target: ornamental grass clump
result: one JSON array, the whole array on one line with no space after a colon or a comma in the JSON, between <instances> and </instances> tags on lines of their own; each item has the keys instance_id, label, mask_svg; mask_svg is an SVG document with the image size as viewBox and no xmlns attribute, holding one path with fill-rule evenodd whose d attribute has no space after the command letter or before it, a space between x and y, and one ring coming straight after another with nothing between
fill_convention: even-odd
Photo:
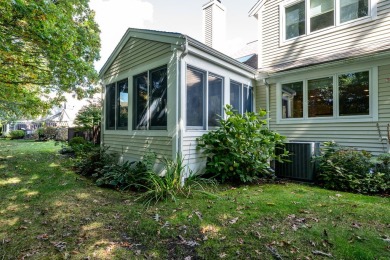
<instances>
[{"instance_id":1,"label":"ornamental grass clump","mask_svg":"<svg viewBox=\"0 0 390 260\"><path fill-rule=\"evenodd\" d=\"M240 114L233 110L232 106L227 105L225 111L227 115L226 119L220 119L220 128L209 132L198 139L198 148L202 148L207 157L206 172L207 176L212 176L222 183L226 182L245 183L252 182L261 177L268 177L273 175L269 164L270 160L284 161L288 153L284 148L284 143L285 137L267 128L267 122L264 118L266 111L260 109L259 113L251 112ZM284 151L278 155L274 154L276 149L283 149Z\"/></svg>"}]
</instances>

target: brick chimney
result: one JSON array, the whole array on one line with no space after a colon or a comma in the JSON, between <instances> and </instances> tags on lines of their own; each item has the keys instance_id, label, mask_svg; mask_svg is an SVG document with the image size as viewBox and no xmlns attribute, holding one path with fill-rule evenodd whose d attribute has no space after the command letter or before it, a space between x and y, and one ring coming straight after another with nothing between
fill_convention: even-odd
<instances>
[{"instance_id":1,"label":"brick chimney","mask_svg":"<svg viewBox=\"0 0 390 260\"><path fill-rule=\"evenodd\" d=\"M203 42L210 47L222 51L223 49L226 38L226 8L222 4L220 0L211 0L203 6Z\"/></svg>"}]
</instances>

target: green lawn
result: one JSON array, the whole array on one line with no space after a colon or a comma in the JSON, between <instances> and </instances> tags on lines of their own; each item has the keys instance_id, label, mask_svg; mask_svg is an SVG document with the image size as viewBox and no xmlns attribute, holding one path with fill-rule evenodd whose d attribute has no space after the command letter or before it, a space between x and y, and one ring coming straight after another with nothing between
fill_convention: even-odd
<instances>
[{"instance_id":1,"label":"green lawn","mask_svg":"<svg viewBox=\"0 0 390 260\"><path fill-rule=\"evenodd\" d=\"M139 202L133 202L137 194L120 192L97 187L89 180L75 174L71 169L71 160L56 153L60 149L51 142L13 141L0 140L0 259L20 259L24 257L31 259L123 259L145 258L168 259L268 259L280 257L284 259L321 259L328 258L320 254L330 254L336 259L390 259L390 205L389 198L358 195L325 190L300 184L258 185L235 188L224 186L215 194L219 197L198 197L171 202L161 203L147 209Z\"/></svg>"}]
</instances>

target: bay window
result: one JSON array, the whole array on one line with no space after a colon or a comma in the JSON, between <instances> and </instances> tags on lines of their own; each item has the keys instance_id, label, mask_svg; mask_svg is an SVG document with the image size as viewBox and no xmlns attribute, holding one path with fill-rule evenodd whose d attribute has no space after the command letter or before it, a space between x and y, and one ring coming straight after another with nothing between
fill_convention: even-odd
<instances>
[{"instance_id":1,"label":"bay window","mask_svg":"<svg viewBox=\"0 0 390 260\"><path fill-rule=\"evenodd\" d=\"M106 119L105 117L106 123L106 130L128 130L128 81L129 80L125 79L120 81L110 84L106 86Z\"/></svg>"},{"instance_id":2,"label":"bay window","mask_svg":"<svg viewBox=\"0 0 390 260\"><path fill-rule=\"evenodd\" d=\"M202 129L206 130L210 128L219 126L219 119L223 114L223 90L224 80L221 76L192 67L188 66L187 68L186 79L187 83L186 90L187 97L186 108L187 113L186 116L186 124L188 128L197 129Z\"/></svg>"},{"instance_id":3,"label":"bay window","mask_svg":"<svg viewBox=\"0 0 390 260\"><path fill-rule=\"evenodd\" d=\"M134 129L143 130L167 130L167 68L165 66L159 68L144 72L133 77L134 95Z\"/></svg>"},{"instance_id":4,"label":"bay window","mask_svg":"<svg viewBox=\"0 0 390 260\"><path fill-rule=\"evenodd\" d=\"M283 21L284 39L286 40L298 37L299 36L308 34L327 28L336 26L365 17L369 17L371 14L371 9L377 7L371 3L373 0L300 0L291 3L289 0L286 4L281 3L281 12L282 16L281 21Z\"/></svg>"},{"instance_id":5,"label":"bay window","mask_svg":"<svg viewBox=\"0 0 390 260\"><path fill-rule=\"evenodd\" d=\"M280 84L278 90L280 94L278 103L279 111L279 118L286 121L291 120L321 119L368 118L373 116L374 112L370 105L372 101L370 97L372 89L370 85L372 75L371 70L346 73L293 82Z\"/></svg>"}]
</instances>

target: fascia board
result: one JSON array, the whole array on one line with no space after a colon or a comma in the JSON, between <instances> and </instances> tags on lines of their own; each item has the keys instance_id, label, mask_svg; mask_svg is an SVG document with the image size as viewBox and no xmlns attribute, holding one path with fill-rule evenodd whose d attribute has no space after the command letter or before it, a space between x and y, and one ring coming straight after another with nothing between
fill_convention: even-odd
<instances>
[{"instance_id":1,"label":"fascia board","mask_svg":"<svg viewBox=\"0 0 390 260\"><path fill-rule=\"evenodd\" d=\"M249 17L255 16L260 10L264 4L265 2L265 0L259 0L251 9L249 12Z\"/></svg>"}]
</instances>

